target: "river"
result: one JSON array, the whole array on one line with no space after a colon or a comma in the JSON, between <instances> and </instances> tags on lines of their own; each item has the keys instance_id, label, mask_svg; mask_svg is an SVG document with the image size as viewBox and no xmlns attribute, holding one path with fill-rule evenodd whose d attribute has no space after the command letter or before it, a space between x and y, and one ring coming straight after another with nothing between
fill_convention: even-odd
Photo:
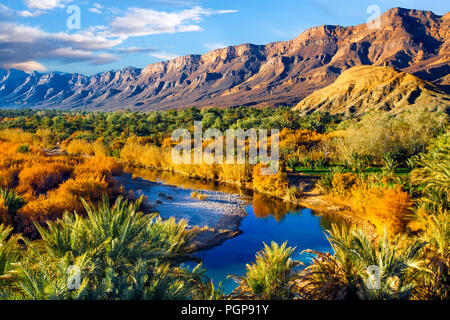
<instances>
[{"instance_id":1,"label":"river","mask_svg":"<svg viewBox=\"0 0 450 320\"><path fill-rule=\"evenodd\" d=\"M287 241L289 246L296 247L292 258L301 261L307 265L311 261L311 256L301 251L308 249L324 252L329 252L331 248L325 236L325 230L329 228L331 221L329 217L316 215L309 209L304 209L289 207L285 203L256 194L243 193L237 188L209 183L167 173L163 173L153 170L139 170L133 169L133 175L138 179L131 179L131 175L121 182L126 188L146 196L163 218L173 217L187 219L190 224L205 226L219 226L224 229L229 228L232 232L206 249L198 251L195 256L201 259L207 275L217 285L220 281L228 294L237 286L233 280L227 279L227 275L244 275L248 263L255 261L255 253L263 249L263 242L269 244L274 241L280 244ZM190 196L193 191L198 191L206 196L206 200L200 201Z\"/></svg>"}]
</instances>

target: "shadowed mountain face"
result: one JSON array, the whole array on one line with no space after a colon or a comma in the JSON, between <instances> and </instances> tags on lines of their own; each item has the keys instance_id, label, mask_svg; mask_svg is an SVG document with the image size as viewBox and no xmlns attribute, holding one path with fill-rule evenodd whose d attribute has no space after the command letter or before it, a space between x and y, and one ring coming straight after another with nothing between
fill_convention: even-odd
<instances>
[{"instance_id":1,"label":"shadowed mountain face","mask_svg":"<svg viewBox=\"0 0 450 320\"><path fill-rule=\"evenodd\" d=\"M156 110L194 106L210 106L228 107L240 105L256 105L267 106L284 104L294 105L313 92L332 84L342 72L354 66L363 65L382 65L386 64L442 86L450 86L450 12L443 16L436 15L431 12L396 8L382 14L380 28L372 29L366 24L353 27L323 26L309 29L293 40L262 45L245 44L212 51L203 55L191 55L160 63L152 64L143 69L130 68L107 72L89 77L77 74L54 73L46 74L33 73L29 74L16 70L0 71L0 106L14 106L69 109L114 110L127 108L137 110Z\"/></svg>"},{"instance_id":2,"label":"shadowed mountain face","mask_svg":"<svg viewBox=\"0 0 450 320\"><path fill-rule=\"evenodd\" d=\"M341 74L335 83L315 92L301 101L294 109L307 113L318 111L329 112L333 114L361 114L371 110L384 110L394 114L409 109L426 107L431 111L441 111L446 112L450 107L450 96L438 87L413 75L404 72L400 72L393 68L380 66L356 66Z\"/></svg>"}]
</instances>

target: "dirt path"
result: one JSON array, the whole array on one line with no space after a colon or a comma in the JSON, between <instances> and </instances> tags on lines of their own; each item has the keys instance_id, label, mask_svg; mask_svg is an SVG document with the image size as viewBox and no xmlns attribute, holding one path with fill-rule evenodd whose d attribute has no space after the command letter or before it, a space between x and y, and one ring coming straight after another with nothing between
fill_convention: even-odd
<instances>
[{"instance_id":1,"label":"dirt path","mask_svg":"<svg viewBox=\"0 0 450 320\"><path fill-rule=\"evenodd\" d=\"M363 229L367 232L371 234L375 233L375 227L362 217L358 216L355 212L352 212L350 207L338 203L329 196L322 193L316 185L317 181L320 180L320 176L310 175L306 175L298 173L288 174L288 178L291 184L303 186L304 194L303 198L299 202L301 206L311 209L317 214L322 215L328 215L338 217Z\"/></svg>"}]
</instances>

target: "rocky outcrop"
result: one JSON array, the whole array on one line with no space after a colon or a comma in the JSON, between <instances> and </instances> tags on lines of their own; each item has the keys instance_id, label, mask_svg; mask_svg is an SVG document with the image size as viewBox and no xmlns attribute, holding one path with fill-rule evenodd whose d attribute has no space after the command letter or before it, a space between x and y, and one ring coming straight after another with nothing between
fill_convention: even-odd
<instances>
[{"instance_id":1,"label":"rocky outcrop","mask_svg":"<svg viewBox=\"0 0 450 320\"><path fill-rule=\"evenodd\" d=\"M333 84L315 92L300 102L294 109L307 113L318 111L329 112L333 114L361 114L373 110L382 110L397 113L407 110L426 107L431 111L450 111L450 96L438 87L413 75L389 67L369 66L356 66L344 72Z\"/></svg>"}]
</instances>

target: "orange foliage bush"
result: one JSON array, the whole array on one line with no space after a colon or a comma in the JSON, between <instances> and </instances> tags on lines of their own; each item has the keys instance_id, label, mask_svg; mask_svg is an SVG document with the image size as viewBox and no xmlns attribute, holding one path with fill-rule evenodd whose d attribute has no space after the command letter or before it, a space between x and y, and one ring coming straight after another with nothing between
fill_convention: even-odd
<instances>
[{"instance_id":1,"label":"orange foliage bush","mask_svg":"<svg viewBox=\"0 0 450 320\"><path fill-rule=\"evenodd\" d=\"M314 131L304 129L300 130L294 130L285 128L281 130L279 137L280 139L280 149L284 147L293 146L291 147L296 147L299 145L311 146L325 139L326 135L318 133Z\"/></svg>"},{"instance_id":2,"label":"orange foliage bush","mask_svg":"<svg viewBox=\"0 0 450 320\"><path fill-rule=\"evenodd\" d=\"M43 217L50 219L60 218L65 211L82 211L83 208L79 200L82 198L93 202L101 200L103 194L113 197L115 188L107 183L104 177L98 174L87 174L82 176L70 179L61 184L58 189L52 190L45 195L41 195L36 199L27 203L18 213L31 220L39 220Z\"/></svg>"},{"instance_id":3,"label":"orange foliage bush","mask_svg":"<svg viewBox=\"0 0 450 320\"><path fill-rule=\"evenodd\" d=\"M282 198L287 194L288 185L287 178L286 174L280 171L273 175L261 175L261 169L267 166L263 165L265 164L259 163L254 167L253 172L253 187L259 192Z\"/></svg>"},{"instance_id":4,"label":"orange foliage bush","mask_svg":"<svg viewBox=\"0 0 450 320\"><path fill-rule=\"evenodd\" d=\"M87 174L94 175L99 175L103 176L108 183L112 182L112 177L119 175L123 173L123 166L115 159L111 157L100 156L96 156L91 158L86 158L83 163L77 166L74 171L74 176L83 176Z\"/></svg>"},{"instance_id":5,"label":"orange foliage bush","mask_svg":"<svg viewBox=\"0 0 450 320\"><path fill-rule=\"evenodd\" d=\"M4 169L0 169L0 188L6 189L7 188L13 188L15 184L20 170L17 168L12 167L14 168Z\"/></svg>"},{"instance_id":6,"label":"orange foliage bush","mask_svg":"<svg viewBox=\"0 0 450 320\"><path fill-rule=\"evenodd\" d=\"M107 151L105 146L102 140L100 139L93 143L91 143L83 139L74 139L68 143L68 145L63 149L72 155L102 156L107 156Z\"/></svg>"},{"instance_id":7,"label":"orange foliage bush","mask_svg":"<svg viewBox=\"0 0 450 320\"><path fill-rule=\"evenodd\" d=\"M351 188L355 185L356 185L358 181L358 177L356 174L352 173L336 173L333 177L332 183L333 193L336 195L346 195Z\"/></svg>"},{"instance_id":8,"label":"orange foliage bush","mask_svg":"<svg viewBox=\"0 0 450 320\"><path fill-rule=\"evenodd\" d=\"M12 222L11 216L9 215L9 211L7 205L6 207L5 200L2 198L0 198L0 224L10 225Z\"/></svg>"},{"instance_id":9,"label":"orange foliage bush","mask_svg":"<svg viewBox=\"0 0 450 320\"><path fill-rule=\"evenodd\" d=\"M149 144L142 144L134 137L127 139L127 142L121 151L120 156L127 164L137 166L152 168L156 168L164 170L170 170L172 167L170 158L171 150L163 150L155 145Z\"/></svg>"},{"instance_id":10,"label":"orange foliage bush","mask_svg":"<svg viewBox=\"0 0 450 320\"><path fill-rule=\"evenodd\" d=\"M37 172L44 173L43 175L31 175L35 182L30 184L39 191L39 186L48 187L55 184L54 188L41 195L37 198L30 194L26 188L22 190L28 192L26 196L28 203L18 211L18 215L21 220L22 231L31 237L35 236L36 232L33 223L37 222L41 223L47 220L53 220L62 216L65 211L76 211L80 213L84 213L84 209L80 201L80 198L95 202L100 200L104 194L108 195L113 200L120 192L113 177L114 176L122 173L122 166L113 158L101 156L87 158L79 163L71 162L71 166L63 167L60 163L46 164L49 169L47 171L41 168L38 163L36 167L31 167L33 173ZM64 181L61 174L65 171L51 170L57 168L70 169L69 177ZM28 177L28 172L22 173L19 174L21 178Z\"/></svg>"},{"instance_id":11,"label":"orange foliage bush","mask_svg":"<svg viewBox=\"0 0 450 320\"><path fill-rule=\"evenodd\" d=\"M351 205L353 210L363 214L370 222L374 224L381 235L386 227L390 234L395 234L404 231L412 202L408 193L401 190L400 186L391 187L383 185L375 185L369 186L365 185L356 187L352 190L351 197Z\"/></svg>"},{"instance_id":12,"label":"orange foliage bush","mask_svg":"<svg viewBox=\"0 0 450 320\"><path fill-rule=\"evenodd\" d=\"M22 144L32 144L35 140L35 139L31 133L25 132L21 129L4 129L0 131L0 140L6 141L15 144L19 145Z\"/></svg>"},{"instance_id":13,"label":"orange foliage bush","mask_svg":"<svg viewBox=\"0 0 450 320\"><path fill-rule=\"evenodd\" d=\"M103 194L107 194L107 195L112 197L115 189L115 186L107 183L105 178L106 177L98 173L92 174L86 174L79 176L74 179L70 179L65 182L59 187L57 191L59 196L60 195L78 198L83 198L89 201L93 201L93 202L101 200Z\"/></svg>"},{"instance_id":14,"label":"orange foliage bush","mask_svg":"<svg viewBox=\"0 0 450 320\"><path fill-rule=\"evenodd\" d=\"M246 185L252 179L253 171L253 166L248 164L224 164L219 166L219 176L220 180L230 183L236 183L240 185Z\"/></svg>"},{"instance_id":15,"label":"orange foliage bush","mask_svg":"<svg viewBox=\"0 0 450 320\"><path fill-rule=\"evenodd\" d=\"M18 176L19 180L19 184L17 188L17 192L22 193L34 193L41 194L58 186L61 182L69 177L73 169L68 164L60 163L50 163L41 160L38 162L29 164L29 165L22 169Z\"/></svg>"},{"instance_id":16,"label":"orange foliage bush","mask_svg":"<svg viewBox=\"0 0 450 320\"><path fill-rule=\"evenodd\" d=\"M80 197L92 202L100 201L104 193L113 199L121 192L112 176L120 175L123 171L121 164L115 159L104 155L103 142L99 140L89 146L96 156L89 158L82 158L56 155L48 156L37 144L29 146L26 152L21 152L19 147L25 142L33 142L39 136L34 136L18 131L1 131L0 134L0 161L0 187L14 189L27 203L18 211L13 221L3 200L0 199L0 223L14 223L17 232L22 232L32 238L39 236L33 223L43 223L48 219L52 220L61 217L64 212L76 210L80 213L84 210L80 201ZM40 132L44 136L48 136L47 140L51 140L51 132Z\"/></svg>"}]
</instances>

